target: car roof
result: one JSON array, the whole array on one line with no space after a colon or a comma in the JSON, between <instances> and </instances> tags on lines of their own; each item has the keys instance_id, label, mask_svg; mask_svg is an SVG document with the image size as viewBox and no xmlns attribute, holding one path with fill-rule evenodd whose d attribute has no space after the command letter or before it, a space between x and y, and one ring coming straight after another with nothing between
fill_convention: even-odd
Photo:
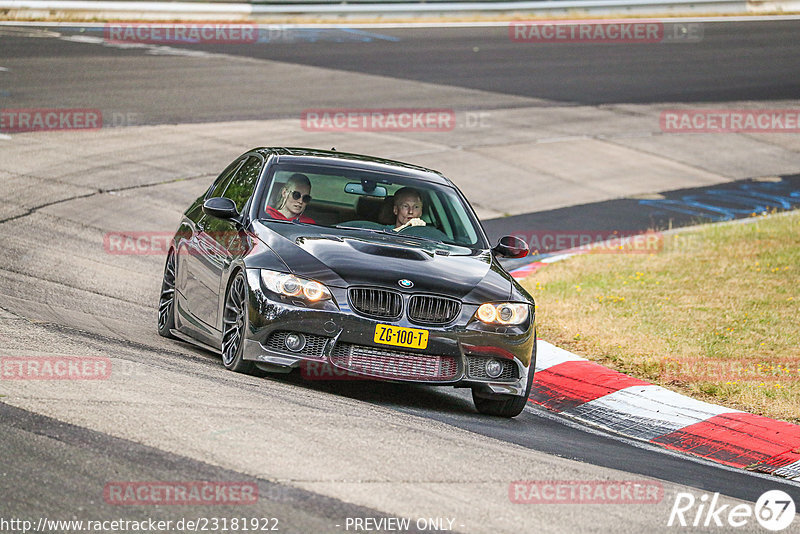
<instances>
[{"instance_id":1,"label":"car roof","mask_svg":"<svg viewBox=\"0 0 800 534\"><path fill-rule=\"evenodd\" d=\"M438 184L453 186L452 182L437 171L423 167L393 160L352 153L305 148L285 147L259 147L249 152L258 152L266 157L273 156L277 157L277 162L287 162L321 164L344 167L357 168L382 172L388 172Z\"/></svg>"}]
</instances>

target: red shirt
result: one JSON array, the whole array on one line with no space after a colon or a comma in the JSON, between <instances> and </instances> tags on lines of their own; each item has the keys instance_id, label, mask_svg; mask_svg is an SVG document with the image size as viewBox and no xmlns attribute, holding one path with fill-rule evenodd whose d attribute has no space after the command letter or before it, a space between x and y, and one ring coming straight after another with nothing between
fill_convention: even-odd
<instances>
[{"instance_id":1,"label":"red shirt","mask_svg":"<svg viewBox=\"0 0 800 534\"><path fill-rule=\"evenodd\" d=\"M282 220L289 220L303 223L316 224L314 220L311 218L301 214L301 215L295 218L291 219L288 218L279 211L273 207L267 206L265 209L266 213L271 217L275 219Z\"/></svg>"}]
</instances>

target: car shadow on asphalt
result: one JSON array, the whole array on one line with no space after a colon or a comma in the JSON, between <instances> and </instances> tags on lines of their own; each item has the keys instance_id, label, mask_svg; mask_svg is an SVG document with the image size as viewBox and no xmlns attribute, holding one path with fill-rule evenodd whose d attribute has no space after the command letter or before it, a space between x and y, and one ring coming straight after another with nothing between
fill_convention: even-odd
<instances>
[{"instance_id":1,"label":"car shadow on asphalt","mask_svg":"<svg viewBox=\"0 0 800 534\"><path fill-rule=\"evenodd\" d=\"M468 388L458 389L448 386L436 386L349 377L332 379L308 378L303 376L299 370L284 375L272 374L267 375L267 379L274 380L316 391L322 392L405 411L409 409L470 416L481 417L474 407Z\"/></svg>"}]
</instances>

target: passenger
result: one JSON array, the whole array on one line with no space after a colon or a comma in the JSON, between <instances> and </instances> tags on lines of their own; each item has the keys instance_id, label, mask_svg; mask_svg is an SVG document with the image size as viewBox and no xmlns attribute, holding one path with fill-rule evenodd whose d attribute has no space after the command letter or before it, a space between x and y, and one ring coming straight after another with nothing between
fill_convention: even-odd
<instances>
[{"instance_id":1,"label":"passenger","mask_svg":"<svg viewBox=\"0 0 800 534\"><path fill-rule=\"evenodd\" d=\"M294 173L289 178L281 190L279 204L276 208L269 206L265 208L267 214L274 219L283 220L287 220L304 223L315 224L315 220L302 214L312 199L310 194L311 190L311 184L309 179L306 175L299 173Z\"/></svg>"},{"instance_id":2,"label":"passenger","mask_svg":"<svg viewBox=\"0 0 800 534\"><path fill-rule=\"evenodd\" d=\"M395 224L393 230L398 231L409 226L425 226L426 223L421 218L423 206L422 195L418 190L408 187L403 187L394 194L393 212L396 218Z\"/></svg>"}]
</instances>

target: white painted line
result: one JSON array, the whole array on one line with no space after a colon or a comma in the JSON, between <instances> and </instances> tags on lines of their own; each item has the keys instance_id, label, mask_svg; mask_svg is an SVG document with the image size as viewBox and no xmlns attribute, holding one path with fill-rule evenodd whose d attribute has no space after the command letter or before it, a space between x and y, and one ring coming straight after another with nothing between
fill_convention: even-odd
<instances>
[{"instance_id":1,"label":"white painted line","mask_svg":"<svg viewBox=\"0 0 800 534\"><path fill-rule=\"evenodd\" d=\"M5 72L7 72L9 69L5 67L0 67L0 71Z\"/></svg>"},{"instance_id":2,"label":"white painted line","mask_svg":"<svg viewBox=\"0 0 800 534\"><path fill-rule=\"evenodd\" d=\"M535 140L535 144L543 144L564 142L568 142L586 140L590 140L594 138L592 136L584 135L579 135L575 136L563 136L559 137L543 138Z\"/></svg>"},{"instance_id":3,"label":"white painted line","mask_svg":"<svg viewBox=\"0 0 800 534\"><path fill-rule=\"evenodd\" d=\"M156 44L119 42L108 41L103 38L91 36L84 36L62 35L57 38L62 40L87 44L99 45L111 48L124 49L140 49L145 50L148 55L165 55L208 58L209 57L227 57L224 55L207 52L200 50L186 49Z\"/></svg>"},{"instance_id":4,"label":"white painted line","mask_svg":"<svg viewBox=\"0 0 800 534\"><path fill-rule=\"evenodd\" d=\"M706 420L721 413L736 413L740 411L692 399L656 385L639 385L626 388L591 401L566 411L571 417L640 439L648 440Z\"/></svg>"},{"instance_id":5,"label":"white painted line","mask_svg":"<svg viewBox=\"0 0 800 534\"><path fill-rule=\"evenodd\" d=\"M776 475L786 477L792 479L800 479L800 461L798 461L778 469L773 473Z\"/></svg>"},{"instance_id":6,"label":"white painted line","mask_svg":"<svg viewBox=\"0 0 800 534\"><path fill-rule=\"evenodd\" d=\"M565 254L560 254L541 259L539 262L548 264L558 262L569 258L575 255L575 253L563 253Z\"/></svg>"},{"instance_id":7,"label":"white painted line","mask_svg":"<svg viewBox=\"0 0 800 534\"><path fill-rule=\"evenodd\" d=\"M667 449L662 446L619 434L613 434L609 435L606 429L602 429L592 426L588 426L572 418L568 418L566 413L554 413L538 405L529 402L524 410L533 415L559 423L571 428L577 429L592 435L611 437L616 440L630 446L691 462L747 476L800 488L800 483L792 479L781 480L770 474L761 473L756 471L748 471L716 462L699 456L688 454L684 452Z\"/></svg>"},{"instance_id":8,"label":"white painted line","mask_svg":"<svg viewBox=\"0 0 800 534\"><path fill-rule=\"evenodd\" d=\"M0 134L0 140L10 140L13 138L9 135L5 134Z\"/></svg>"},{"instance_id":9,"label":"white painted line","mask_svg":"<svg viewBox=\"0 0 800 534\"><path fill-rule=\"evenodd\" d=\"M587 361L586 359L560 348L540 339L537 342L537 355L535 368L537 372L568 361Z\"/></svg>"},{"instance_id":10,"label":"white painted line","mask_svg":"<svg viewBox=\"0 0 800 534\"><path fill-rule=\"evenodd\" d=\"M61 36L60 39L67 41L86 43L95 44L103 44L107 42L103 38L99 37L84 35L77 35L73 36L69 35L67 36Z\"/></svg>"}]
</instances>

